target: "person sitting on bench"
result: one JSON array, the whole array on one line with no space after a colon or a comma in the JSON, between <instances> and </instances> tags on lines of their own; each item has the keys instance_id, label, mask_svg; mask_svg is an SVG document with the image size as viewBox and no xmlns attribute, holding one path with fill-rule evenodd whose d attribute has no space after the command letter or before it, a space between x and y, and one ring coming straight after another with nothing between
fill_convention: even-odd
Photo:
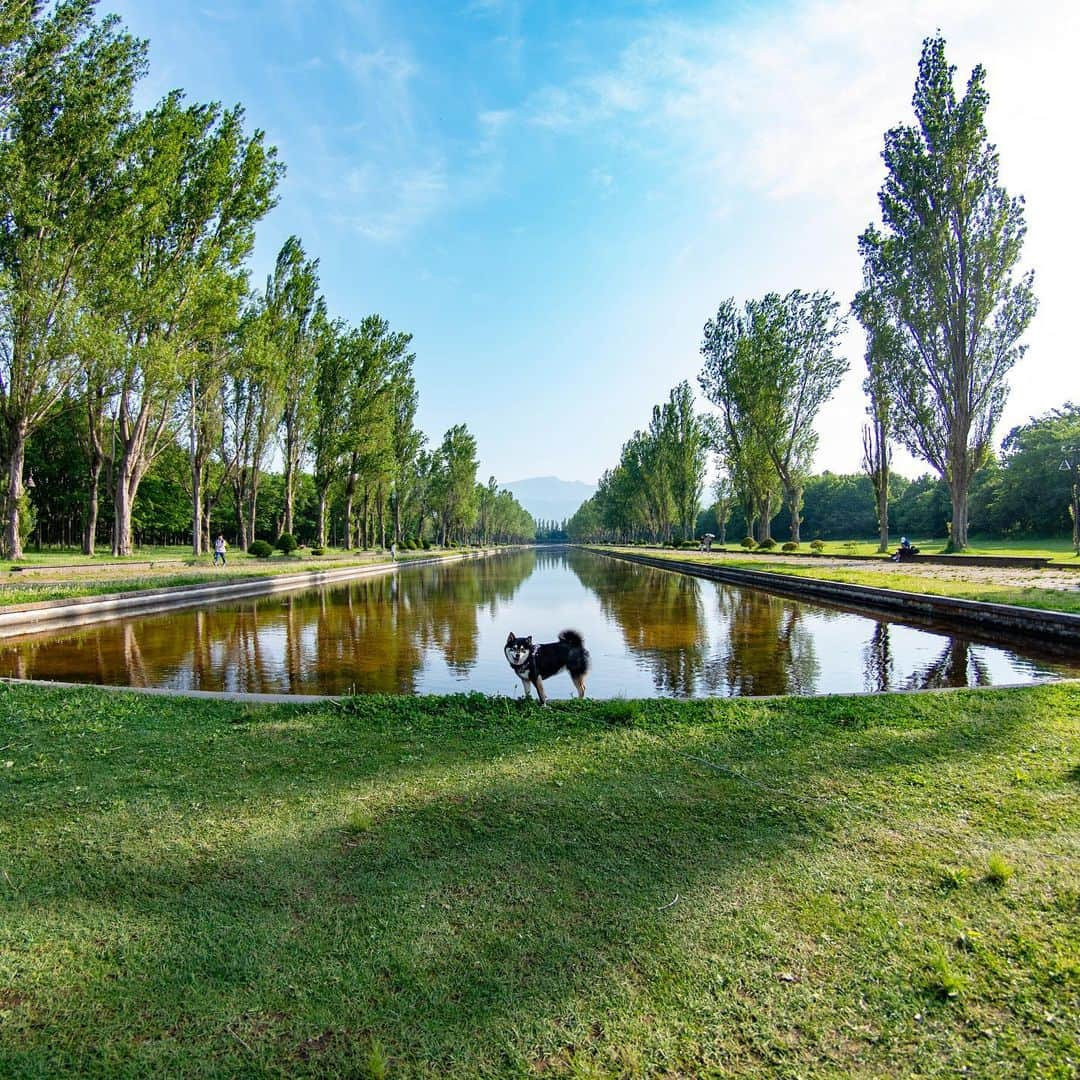
<instances>
[{"instance_id":1,"label":"person sitting on bench","mask_svg":"<svg viewBox=\"0 0 1080 1080\"><path fill-rule=\"evenodd\" d=\"M902 537L898 549L893 556L893 561L899 562L918 554L919 554L919 549L911 544L906 537Z\"/></svg>"}]
</instances>

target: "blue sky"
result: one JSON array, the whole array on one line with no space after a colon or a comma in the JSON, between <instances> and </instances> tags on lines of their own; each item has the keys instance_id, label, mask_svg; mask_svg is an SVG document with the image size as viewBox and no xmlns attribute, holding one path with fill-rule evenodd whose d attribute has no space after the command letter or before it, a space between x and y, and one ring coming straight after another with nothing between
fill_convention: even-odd
<instances>
[{"instance_id":1,"label":"blue sky","mask_svg":"<svg viewBox=\"0 0 1080 1080\"><path fill-rule=\"evenodd\" d=\"M482 473L505 482L546 473L591 482L617 459L620 445L680 379L696 380L702 326L723 299L798 288L832 288L846 306L860 279L855 237L875 215L883 132L907 118L921 40L940 26L962 81L977 61L989 68L989 129L1001 152L1003 181L1029 201L1025 264L1034 266L1041 307L1001 430L1080 393L1070 319L1077 240L1071 176L1059 148L1073 132L1071 68L1080 45L1080 5L1064 2L786 0L772 3L572 3L483 0L421 4L338 0L101 0L151 45L151 74L141 91L144 105L180 86L194 99L244 104L250 126L264 128L288 167L278 206L260 227L253 269L261 282L282 241L294 232L320 261L322 285L332 313L354 321L375 310L415 337L421 425L435 443L448 426L464 420L478 438ZM853 326L845 344L853 372L820 421L818 468L855 471L860 457L862 340ZM924 468L898 454L903 472Z\"/></svg>"}]
</instances>

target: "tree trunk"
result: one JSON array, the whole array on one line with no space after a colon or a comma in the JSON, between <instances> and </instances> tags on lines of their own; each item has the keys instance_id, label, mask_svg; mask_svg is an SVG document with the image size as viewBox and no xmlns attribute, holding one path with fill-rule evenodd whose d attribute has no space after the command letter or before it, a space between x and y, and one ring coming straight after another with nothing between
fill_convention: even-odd
<instances>
[{"instance_id":1,"label":"tree trunk","mask_svg":"<svg viewBox=\"0 0 1080 1080\"><path fill-rule=\"evenodd\" d=\"M294 535L294 471L287 439L284 475L284 500L282 532Z\"/></svg>"},{"instance_id":2,"label":"tree trunk","mask_svg":"<svg viewBox=\"0 0 1080 1080\"><path fill-rule=\"evenodd\" d=\"M790 530L790 540L797 545L801 543L800 535L801 517L800 513L803 495L803 489L801 485L785 486L785 494L791 519Z\"/></svg>"},{"instance_id":3,"label":"tree trunk","mask_svg":"<svg viewBox=\"0 0 1080 1080\"><path fill-rule=\"evenodd\" d=\"M8 483L5 510L5 522L3 538L3 557L7 559L21 559L23 554L19 525L19 501L23 493L22 478L23 474L26 442L26 421L20 418L9 431Z\"/></svg>"},{"instance_id":4,"label":"tree trunk","mask_svg":"<svg viewBox=\"0 0 1080 1080\"><path fill-rule=\"evenodd\" d=\"M202 554L202 528L203 524L202 515L203 506L202 499L201 468L198 464L193 462L192 469L192 539L193 553L196 558Z\"/></svg>"},{"instance_id":5,"label":"tree trunk","mask_svg":"<svg viewBox=\"0 0 1080 1080\"><path fill-rule=\"evenodd\" d=\"M92 557L95 553L96 533L99 510L99 497L100 479L103 463L103 455L94 455L91 460L89 470L89 483L86 506L86 516L82 539L82 553Z\"/></svg>"},{"instance_id":6,"label":"tree trunk","mask_svg":"<svg viewBox=\"0 0 1080 1080\"><path fill-rule=\"evenodd\" d=\"M326 546L326 513L328 497L328 486L319 490L317 518L317 533L319 546L325 548Z\"/></svg>"},{"instance_id":7,"label":"tree trunk","mask_svg":"<svg viewBox=\"0 0 1080 1080\"><path fill-rule=\"evenodd\" d=\"M889 492L888 479L887 475L879 477L877 495L877 507L879 527L879 543L878 552L883 554L889 551Z\"/></svg>"},{"instance_id":8,"label":"tree trunk","mask_svg":"<svg viewBox=\"0 0 1080 1080\"><path fill-rule=\"evenodd\" d=\"M949 483L952 508L952 519L950 531L949 548L954 551L960 551L966 549L968 545L968 500L967 483L963 480L954 480Z\"/></svg>"},{"instance_id":9,"label":"tree trunk","mask_svg":"<svg viewBox=\"0 0 1080 1080\"><path fill-rule=\"evenodd\" d=\"M244 484L241 479L233 483L234 493L234 512L236 528L237 543L241 550L247 551L247 524L244 511L245 506L244 493Z\"/></svg>"},{"instance_id":10,"label":"tree trunk","mask_svg":"<svg viewBox=\"0 0 1080 1080\"><path fill-rule=\"evenodd\" d=\"M356 475L354 471L350 471L346 485L345 496L345 541L344 546L346 550L352 549L352 538L353 506L356 482Z\"/></svg>"},{"instance_id":11,"label":"tree trunk","mask_svg":"<svg viewBox=\"0 0 1080 1080\"><path fill-rule=\"evenodd\" d=\"M132 518L134 498L138 488L140 477L130 455L125 455L121 461L117 476L114 500L115 508L115 516L113 554L119 557L126 557L133 554Z\"/></svg>"},{"instance_id":12,"label":"tree trunk","mask_svg":"<svg viewBox=\"0 0 1080 1080\"><path fill-rule=\"evenodd\" d=\"M245 549L246 551L254 541L256 529L257 502L258 492L258 475L257 470L252 478L247 509L247 529Z\"/></svg>"}]
</instances>

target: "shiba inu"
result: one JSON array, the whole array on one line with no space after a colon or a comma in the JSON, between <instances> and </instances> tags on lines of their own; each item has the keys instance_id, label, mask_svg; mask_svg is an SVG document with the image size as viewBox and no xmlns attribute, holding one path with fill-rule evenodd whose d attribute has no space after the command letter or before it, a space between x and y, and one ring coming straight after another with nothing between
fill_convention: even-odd
<instances>
[{"instance_id":1,"label":"shiba inu","mask_svg":"<svg viewBox=\"0 0 1080 1080\"><path fill-rule=\"evenodd\" d=\"M589 665L589 653L585 648L582 636L573 630L565 630L558 635L557 642L535 645L531 637L518 637L510 633L504 647L504 654L511 667L522 681L526 697L530 696L529 687L534 686L541 704L546 704L547 696L543 681L566 668L581 698L585 697L585 678Z\"/></svg>"}]
</instances>

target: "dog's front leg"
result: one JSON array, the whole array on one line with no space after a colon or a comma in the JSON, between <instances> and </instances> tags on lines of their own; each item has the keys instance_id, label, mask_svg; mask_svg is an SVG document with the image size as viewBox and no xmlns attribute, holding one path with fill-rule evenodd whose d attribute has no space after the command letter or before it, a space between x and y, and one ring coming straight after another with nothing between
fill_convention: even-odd
<instances>
[{"instance_id":1,"label":"dog's front leg","mask_svg":"<svg viewBox=\"0 0 1080 1080\"><path fill-rule=\"evenodd\" d=\"M538 674L533 681L536 688L541 705L547 705L547 697L542 680Z\"/></svg>"},{"instance_id":2,"label":"dog's front leg","mask_svg":"<svg viewBox=\"0 0 1080 1080\"><path fill-rule=\"evenodd\" d=\"M530 688L530 682L528 678L524 676L519 676L523 686L525 699L529 699L531 697Z\"/></svg>"}]
</instances>

